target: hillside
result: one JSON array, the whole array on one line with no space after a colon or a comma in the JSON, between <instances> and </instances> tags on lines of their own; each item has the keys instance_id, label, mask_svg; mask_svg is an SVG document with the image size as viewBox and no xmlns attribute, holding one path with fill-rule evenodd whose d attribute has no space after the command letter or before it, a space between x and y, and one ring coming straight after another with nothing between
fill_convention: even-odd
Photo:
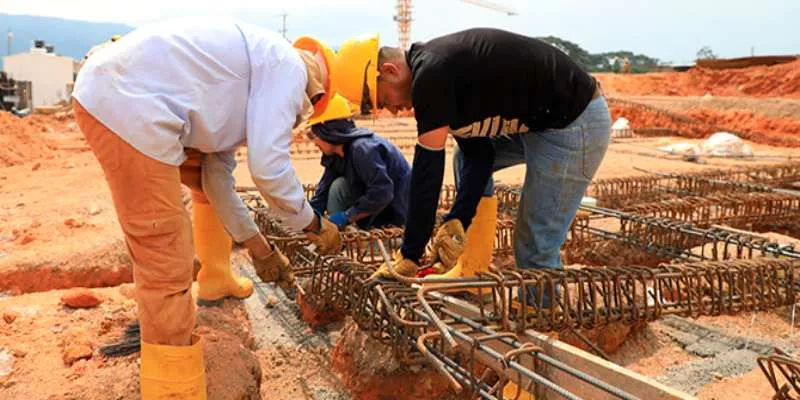
<instances>
[{"instance_id":1,"label":"hillside","mask_svg":"<svg viewBox=\"0 0 800 400\"><path fill-rule=\"evenodd\" d=\"M14 36L11 54L28 51L33 40L41 39L55 46L55 53L79 59L94 45L107 39L114 34L124 34L131 31L133 27L124 24L114 23L99 23L65 19L24 15L12 15L0 13L0 33L2 33L2 40L0 40L0 53L4 56L8 54L7 44L5 37L9 29L13 32Z\"/></svg>"}]
</instances>

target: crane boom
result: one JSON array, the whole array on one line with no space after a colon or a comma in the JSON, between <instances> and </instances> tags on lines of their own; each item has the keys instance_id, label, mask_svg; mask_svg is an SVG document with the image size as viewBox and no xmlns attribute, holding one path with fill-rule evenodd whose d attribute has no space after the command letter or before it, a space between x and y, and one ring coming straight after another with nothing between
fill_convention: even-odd
<instances>
[{"instance_id":1,"label":"crane boom","mask_svg":"<svg viewBox=\"0 0 800 400\"><path fill-rule=\"evenodd\" d=\"M407 50L410 44L412 4L412 0L396 0L396 13L393 17L394 21L397 22L399 45L403 50ZM510 16L518 15L514 9L493 2L481 0L459 0L467 3L505 13Z\"/></svg>"},{"instance_id":2,"label":"crane boom","mask_svg":"<svg viewBox=\"0 0 800 400\"><path fill-rule=\"evenodd\" d=\"M480 0L462 0L460 1L478 6L498 11L505 13L510 16L518 15L516 11L508 7L492 2Z\"/></svg>"}]
</instances>

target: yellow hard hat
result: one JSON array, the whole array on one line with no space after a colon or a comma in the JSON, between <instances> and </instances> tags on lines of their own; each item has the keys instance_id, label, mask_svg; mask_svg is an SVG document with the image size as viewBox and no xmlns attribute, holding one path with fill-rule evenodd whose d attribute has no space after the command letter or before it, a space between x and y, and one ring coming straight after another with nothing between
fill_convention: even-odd
<instances>
[{"instance_id":1,"label":"yellow hard hat","mask_svg":"<svg viewBox=\"0 0 800 400\"><path fill-rule=\"evenodd\" d=\"M293 46L298 49L304 50L316 55L321 53L323 59L327 70L327 78L324 84L325 93L317 102L314 106L314 112L311 117L313 118L320 115L325 110L330 99L335 90L333 78L335 71L335 56L333 50L323 42L310 36L301 36L294 41Z\"/></svg>"},{"instance_id":2,"label":"yellow hard hat","mask_svg":"<svg viewBox=\"0 0 800 400\"><path fill-rule=\"evenodd\" d=\"M320 115L309 119L308 124L310 126L338 119L350 119L353 115L350 104L344 97L337 93L334 93L330 99L326 108Z\"/></svg>"},{"instance_id":3,"label":"yellow hard hat","mask_svg":"<svg viewBox=\"0 0 800 400\"><path fill-rule=\"evenodd\" d=\"M360 107L364 93L364 86L367 86L373 112L377 109L377 85L379 42L379 34L375 33L360 36L349 39L341 45L336 57L336 71L334 75L334 80L337 90L341 94L356 106Z\"/></svg>"}]
</instances>

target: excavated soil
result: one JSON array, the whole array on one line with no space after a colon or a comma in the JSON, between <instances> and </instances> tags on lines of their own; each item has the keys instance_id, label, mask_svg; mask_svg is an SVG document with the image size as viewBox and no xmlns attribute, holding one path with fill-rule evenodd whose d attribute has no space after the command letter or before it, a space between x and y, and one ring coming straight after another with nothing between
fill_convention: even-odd
<instances>
[{"instance_id":1,"label":"excavated soil","mask_svg":"<svg viewBox=\"0 0 800 400\"><path fill-rule=\"evenodd\" d=\"M677 132L682 136L692 138L704 138L721 130L729 130L736 131L744 139L759 143L783 147L800 147L800 120L796 117L769 117L746 110L728 110L692 109L678 113L699 123L690 124L671 116L650 110L623 104L614 104L611 108L612 119L624 117L630 121L631 128L666 128Z\"/></svg>"},{"instance_id":2,"label":"excavated soil","mask_svg":"<svg viewBox=\"0 0 800 400\"><path fill-rule=\"evenodd\" d=\"M331 366L355 398L367 400L390 399L404 400L421 399L454 399L469 398L464 396L459 397L451 390L447 382L440 374L429 367L416 368L406 367L400 364L392 352L392 348L382 344L360 329L354 321L348 318L341 333L341 337L331 353Z\"/></svg>"},{"instance_id":3,"label":"excavated soil","mask_svg":"<svg viewBox=\"0 0 800 400\"><path fill-rule=\"evenodd\" d=\"M715 96L740 96L800 98L800 60L796 62L766 67L762 66L738 69L717 70L698 68L693 68L686 72L670 72L627 75L603 73L595 75L601 83L606 93L613 95L658 95L681 96L702 96L709 93Z\"/></svg>"},{"instance_id":4,"label":"excavated soil","mask_svg":"<svg viewBox=\"0 0 800 400\"><path fill-rule=\"evenodd\" d=\"M701 96L686 97L664 96L623 96L627 100L648 105L673 112L680 113L696 109L709 109L717 111L731 111L744 110L753 112L770 118L774 117L783 118L798 118L800 114L800 99L770 98L735 97Z\"/></svg>"}]
</instances>

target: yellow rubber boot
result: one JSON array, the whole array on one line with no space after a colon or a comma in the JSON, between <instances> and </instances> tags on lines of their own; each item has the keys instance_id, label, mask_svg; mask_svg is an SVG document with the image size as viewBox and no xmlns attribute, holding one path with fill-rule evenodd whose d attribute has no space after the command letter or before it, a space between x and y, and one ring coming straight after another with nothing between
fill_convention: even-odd
<instances>
[{"instance_id":1,"label":"yellow rubber boot","mask_svg":"<svg viewBox=\"0 0 800 400\"><path fill-rule=\"evenodd\" d=\"M521 388L513 381L509 381L504 387L503 392L503 399L528 400L534 400L535 396Z\"/></svg>"},{"instance_id":2,"label":"yellow rubber boot","mask_svg":"<svg viewBox=\"0 0 800 400\"><path fill-rule=\"evenodd\" d=\"M202 400L207 399L203 354L203 347L202 338L193 334L191 346L172 346L141 343L140 391L142 400L163 399Z\"/></svg>"},{"instance_id":3,"label":"yellow rubber boot","mask_svg":"<svg viewBox=\"0 0 800 400\"><path fill-rule=\"evenodd\" d=\"M192 207L193 213L193 222L194 238L196 253L201 265L197 278L198 289L197 294L198 299L205 301L213 301L229 296L240 298L249 297L253 292L253 284L251 280L234 276L231 267L230 257L232 246L232 240L209 203L194 202Z\"/></svg>"},{"instance_id":4,"label":"yellow rubber boot","mask_svg":"<svg viewBox=\"0 0 800 400\"><path fill-rule=\"evenodd\" d=\"M497 199L493 197L482 197L478 205L476 213L466 233L466 242L465 249L458 259L455 266L449 271L443 274L433 275L428 275L428 277L450 278L467 277L475 276L479 272L487 272L492 258L492 251L496 233L497 211Z\"/></svg>"}]
</instances>

